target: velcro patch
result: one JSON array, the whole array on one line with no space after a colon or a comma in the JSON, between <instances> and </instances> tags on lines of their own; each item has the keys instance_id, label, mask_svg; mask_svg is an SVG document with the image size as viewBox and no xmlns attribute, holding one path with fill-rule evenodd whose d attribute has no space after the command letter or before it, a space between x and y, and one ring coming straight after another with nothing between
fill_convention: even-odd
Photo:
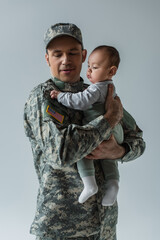
<instances>
[{"instance_id":1,"label":"velcro patch","mask_svg":"<svg viewBox=\"0 0 160 240\"><path fill-rule=\"evenodd\" d=\"M54 118L61 123L63 123L64 117L63 115L57 112L49 105L47 105L46 113L47 113L53 117Z\"/></svg>"}]
</instances>

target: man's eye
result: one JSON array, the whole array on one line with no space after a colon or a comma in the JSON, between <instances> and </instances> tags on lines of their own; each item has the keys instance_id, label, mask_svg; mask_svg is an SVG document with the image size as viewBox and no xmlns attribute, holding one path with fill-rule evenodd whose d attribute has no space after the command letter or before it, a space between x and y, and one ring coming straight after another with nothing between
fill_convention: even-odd
<instances>
[{"instance_id":1,"label":"man's eye","mask_svg":"<svg viewBox=\"0 0 160 240\"><path fill-rule=\"evenodd\" d=\"M79 53L75 52L71 52L68 54L73 55L77 55Z\"/></svg>"},{"instance_id":2,"label":"man's eye","mask_svg":"<svg viewBox=\"0 0 160 240\"><path fill-rule=\"evenodd\" d=\"M60 55L62 54L54 54L54 57L58 57L57 58L62 56Z\"/></svg>"}]
</instances>

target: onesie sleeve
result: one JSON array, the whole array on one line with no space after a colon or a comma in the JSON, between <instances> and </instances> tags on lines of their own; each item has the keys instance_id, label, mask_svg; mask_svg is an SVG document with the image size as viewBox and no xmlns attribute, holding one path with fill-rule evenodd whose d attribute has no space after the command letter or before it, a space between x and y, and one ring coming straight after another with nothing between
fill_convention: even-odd
<instances>
[{"instance_id":1,"label":"onesie sleeve","mask_svg":"<svg viewBox=\"0 0 160 240\"><path fill-rule=\"evenodd\" d=\"M64 92L59 94L57 100L62 104L67 107L79 110L85 110L89 108L90 106L91 105L96 102L100 99L100 95L101 95L100 91L96 85L94 84L92 85L91 85L86 89L82 92L74 93L68 92Z\"/></svg>"}]
</instances>

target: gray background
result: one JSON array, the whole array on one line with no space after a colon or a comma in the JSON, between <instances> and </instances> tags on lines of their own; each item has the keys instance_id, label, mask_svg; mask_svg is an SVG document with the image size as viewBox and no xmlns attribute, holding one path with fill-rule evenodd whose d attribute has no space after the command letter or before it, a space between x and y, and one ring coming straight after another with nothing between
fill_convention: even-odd
<instances>
[{"instance_id":1,"label":"gray background","mask_svg":"<svg viewBox=\"0 0 160 240\"><path fill-rule=\"evenodd\" d=\"M47 28L52 24L59 22L73 22L81 28L84 40L84 44L89 53L96 45L107 44L115 46L119 50L121 57L121 63L114 81L124 106L135 118L140 128L144 129L144 138L147 144L147 148L144 155L137 160L129 163L119 164L121 178L119 196L118 194L119 207L118 240L143 240L160 239L159 229L160 225L160 197L159 184L160 180L159 173L160 168L159 159L160 154L159 137L160 133L159 129L160 111L159 105L160 101L159 96L160 84L159 71L160 59L160 0L88 0L84 1L68 0L24 0L0 0L0 48L1 86L0 90L1 114L1 133L0 144L1 148L0 183L0 239L7 240L31 240L35 237L29 234L29 230L35 211L38 182L34 169L31 150L28 139L24 136L23 123L23 108L30 91L33 87L49 78L49 70L45 62L44 55L43 35ZM82 77L86 78L85 74L87 67L87 62L83 66Z\"/></svg>"}]
</instances>

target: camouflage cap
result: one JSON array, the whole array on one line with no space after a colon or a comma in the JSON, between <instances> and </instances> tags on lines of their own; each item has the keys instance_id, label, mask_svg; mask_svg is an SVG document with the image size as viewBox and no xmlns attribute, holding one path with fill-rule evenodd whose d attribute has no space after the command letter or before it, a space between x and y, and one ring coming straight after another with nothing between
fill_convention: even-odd
<instances>
[{"instance_id":1,"label":"camouflage cap","mask_svg":"<svg viewBox=\"0 0 160 240\"><path fill-rule=\"evenodd\" d=\"M47 48L49 44L54 38L59 37L65 35L70 36L76 39L82 46L83 49L83 44L81 31L75 24L69 23L59 23L50 27L47 31L44 36L44 40L46 48Z\"/></svg>"}]
</instances>

